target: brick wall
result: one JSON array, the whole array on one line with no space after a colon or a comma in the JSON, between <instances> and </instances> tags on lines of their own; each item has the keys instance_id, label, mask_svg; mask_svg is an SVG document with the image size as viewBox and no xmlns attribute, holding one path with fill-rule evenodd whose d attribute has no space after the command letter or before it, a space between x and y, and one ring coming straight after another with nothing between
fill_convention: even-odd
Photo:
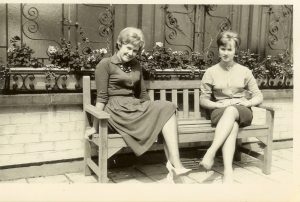
<instances>
[{"instance_id":1,"label":"brick wall","mask_svg":"<svg viewBox=\"0 0 300 202\"><path fill-rule=\"evenodd\" d=\"M82 157L83 155L83 140L84 118L81 105L76 105L72 106L62 105L55 106L36 106L24 107L18 106L0 107L0 166L15 165L20 164L58 160Z\"/></svg>"},{"instance_id":2,"label":"brick wall","mask_svg":"<svg viewBox=\"0 0 300 202\"><path fill-rule=\"evenodd\" d=\"M275 95L273 96L266 96L264 99L264 104L265 104L274 108L275 110L275 116L274 123L273 136L274 140L280 140L289 139L293 138L293 98L289 97L289 98L285 97L281 98L281 97L274 99ZM254 118L252 122L253 123L264 123L265 119L265 114L264 110L256 108L253 108Z\"/></svg>"},{"instance_id":3,"label":"brick wall","mask_svg":"<svg viewBox=\"0 0 300 202\"><path fill-rule=\"evenodd\" d=\"M84 115L82 111L82 96L78 95L74 96L65 94L57 97L50 95L20 96L0 96L0 166L5 166L32 163L69 159L83 157L83 143ZM278 96L278 94L265 96L265 103L272 106L276 109L274 129L274 140L293 138L292 125L292 111L293 102L291 97L287 98ZM262 123L265 119L263 110L254 109L254 123ZM276 99L273 98L277 95Z\"/></svg>"}]
</instances>

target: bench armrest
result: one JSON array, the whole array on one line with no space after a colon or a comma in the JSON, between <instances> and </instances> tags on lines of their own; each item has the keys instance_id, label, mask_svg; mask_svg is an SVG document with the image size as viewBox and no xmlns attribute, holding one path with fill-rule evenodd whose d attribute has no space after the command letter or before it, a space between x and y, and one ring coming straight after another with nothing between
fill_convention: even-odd
<instances>
[{"instance_id":1,"label":"bench armrest","mask_svg":"<svg viewBox=\"0 0 300 202\"><path fill-rule=\"evenodd\" d=\"M260 105L254 107L256 107L268 110L268 111L275 112L275 111L274 107L268 106L264 104L260 104Z\"/></svg>"},{"instance_id":2,"label":"bench armrest","mask_svg":"<svg viewBox=\"0 0 300 202\"><path fill-rule=\"evenodd\" d=\"M92 115L96 118L100 120L103 119L109 119L110 117L110 115L104 111L103 111L96 107L90 104L85 104L84 107L84 111Z\"/></svg>"}]
</instances>

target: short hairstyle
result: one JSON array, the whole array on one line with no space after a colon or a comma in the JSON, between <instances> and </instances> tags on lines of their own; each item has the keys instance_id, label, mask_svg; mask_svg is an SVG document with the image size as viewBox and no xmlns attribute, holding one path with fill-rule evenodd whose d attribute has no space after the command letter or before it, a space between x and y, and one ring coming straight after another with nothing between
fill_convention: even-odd
<instances>
[{"instance_id":1,"label":"short hairstyle","mask_svg":"<svg viewBox=\"0 0 300 202\"><path fill-rule=\"evenodd\" d=\"M232 31L224 31L219 34L217 38L217 42L218 48L221 46L222 46L226 45L229 41L233 40L235 43L235 47L236 51L237 51L240 45L240 42L241 40L239 36L236 32Z\"/></svg>"},{"instance_id":2,"label":"short hairstyle","mask_svg":"<svg viewBox=\"0 0 300 202\"><path fill-rule=\"evenodd\" d=\"M127 27L122 30L121 31L118 36L117 40L116 45L117 50L119 50L119 47L123 44L131 44L135 46L139 47L139 51L140 51L144 48L145 44L145 41L143 32L139 29L134 27Z\"/></svg>"}]
</instances>

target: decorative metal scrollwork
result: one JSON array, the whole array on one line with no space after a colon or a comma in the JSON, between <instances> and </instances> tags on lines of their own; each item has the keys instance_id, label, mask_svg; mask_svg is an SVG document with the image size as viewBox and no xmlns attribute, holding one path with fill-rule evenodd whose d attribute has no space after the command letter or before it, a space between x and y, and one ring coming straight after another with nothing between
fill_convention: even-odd
<instances>
[{"instance_id":1,"label":"decorative metal scrollwork","mask_svg":"<svg viewBox=\"0 0 300 202\"><path fill-rule=\"evenodd\" d=\"M169 45L181 47L186 51L190 53L192 51L192 47L189 46L188 43L184 42L184 40L180 40L176 37L180 38L185 37L183 38L191 41L193 40L189 37L187 35L179 24L179 23L178 19L173 15L176 14L183 15L188 17L189 18L191 23L194 24L194 20L192 16L194 15L195 11L195 9L189 10L189 6L183 6L187 11L185 12L173 10L170 9L169 6L165 6L164 9L166 13L165 18L165 24L167 29L165 31L166 37L165 39L166 43L171 44ZM178 42L181 41L181 43Z\"/></svg>"},{"instance_id":2,"label":"decorative metal scrollwork","mask_svg":"<svg viewBox=\"0 0 300 202\"><path fill-rule=\"evenodd\" d=\"M268 44L270 48L274 50L277 49L286 49L288 44L289 36L288 38L289 32L288 28L289 26L289 18L291 17L292 11L292 7L288 6L270 6L268 12L270 20L269 29Z\"/></svg>"},{"instance_id":3,"label":"decorative metal scrollwork","mask_svg":"<svg viewBox=\"0 0 300 202\"><path fill-rule=\"evenodd\" d=\"M170 40L171 38L172 40L176 38L177 36L177 31L175 30L171 30L171 31L168 36Z\"/></svg>"},{"instance_id":4,"label":"decorative metal scrollwork","mask_svg":"<svg viewBox=\"0 0 300 202\"><path fill-rule=\"evenodd\" d=\"M231 23L229 19L227 18L225 18L219 25L219 29L221 32L226 31L231 29Z\"/></svg>"},{"instance_id":5,"label":"decorative metal scrollwork","mask_svg":"<svg viewBox=\"0 0 300 202\"><path fill-rule=\"evenodd\" d=\"M217 9L217 5L205 5L205 10L206 12L215 11Z\"/></svg>"},{"instance_id":6,"label":"decorative metal scrollwork","mask_svg":"<svg viewBox=\"0 0 300 202\"><path fill-rule=\"evenodd\" d=\"M106 37L111 35L112 34L113 26L113 10L109 8L107 8L105 12L99 14L98 20L100 23L101 24L98 29L98 32L101 37Z\"/></svg>"},{"instance_id":7,"label":"decorative metal scrollwork","mask_svg":"<svg viewBox=\"0 0 300 202\"><path fill-rule=\"evenodd\" d=\"M22 9L22 13L25 18L29 20L34 20L38 18L39 14L39 13L38 9L34 7L30 7L27 11L27 12L28 13L24 12L25 4L24 4Z\"/></svg>"},{"instance_id":8,"label":"decorative metal scrollwork","mask_svg":"<svg viewBox=\"0 0 300 202\"><path fill-rule=\"evenodd\" d=\"M60 45L57 41L49 39L41 38L40 39L34 38L30 36L31 34L39 32L40 27L37 21L39 17L39 12L37 8L32 6L33 7L29 7L26 11L27 4L21 4L21 13L22 13L21 17L23 17L26 19L27 19L22 25L22 34L26 36L28 38L32 40L38 40L51 41L59 45Z\"/></svg>"},{"instance_id":9,"label":"decorative metal scrollwork","mask_svg":"<svg viewBox=\"0 0 300 202\"><path fill-rule=\"evenodd\" d=\"M26 90L34 90L35 88L35 78L34 74L27 74L24 78L23 82L23 86L24 86Z\"/></svg>"},{"instance_id":10,"label":"decorative metal scrollwork","mask_svg":"<svg viewBox=\"0 0 300 202\"><path fill-rule=\"evenodd\" d=\"M25 21L25 23L23 23L22 28L23 34L24 34L29 38L25 31L27 30L30 33L36 33L39 29L38 22L37 24L36 20L39 16L39 11L34 7L30 7L27 11L27 13L25 10L26 4L23 4L22 9L22 16L23 16L29 21Z\"/></svg>"},{"instance_id":11,"label":"decorative metal scrollwork","mask_svg":"<svg viewBox=\"0 0 300 202\"><path fill-rule=\"evenodd\" d=\"M268 36L269 44L272 45L276 45L278 42L279 41L277 36L274 34L272 34Z\"/></svg>"},{"instance_id":12,"label":"decorative metal scrollwork","mask_svg":"<svg viewBox=\"0 0 300 202\"><path fill-rule=\"evenodd\" d=\"M13 81L12 86L13 90L21 89L23 86L23 78L21 74L15 74L14 76L13 74L12 81Z\"/></svg>"}]
</instances>

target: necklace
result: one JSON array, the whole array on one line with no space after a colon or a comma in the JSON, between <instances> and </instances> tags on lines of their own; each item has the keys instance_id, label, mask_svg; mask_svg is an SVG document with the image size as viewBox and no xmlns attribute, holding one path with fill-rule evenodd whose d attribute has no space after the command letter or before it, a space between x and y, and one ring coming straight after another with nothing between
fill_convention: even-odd
<instances>
[{"instance_id":1,"label":"necklace","mask_svg":"<svg viewBox=\"0 0 300 202\"><path fill-rule=\"evenodd\" d=\"M132 71L132 70L131 66L126 66L122 64L121 63L120 68L123 72L128 73Z\"/></svg>"}]
</instances>

